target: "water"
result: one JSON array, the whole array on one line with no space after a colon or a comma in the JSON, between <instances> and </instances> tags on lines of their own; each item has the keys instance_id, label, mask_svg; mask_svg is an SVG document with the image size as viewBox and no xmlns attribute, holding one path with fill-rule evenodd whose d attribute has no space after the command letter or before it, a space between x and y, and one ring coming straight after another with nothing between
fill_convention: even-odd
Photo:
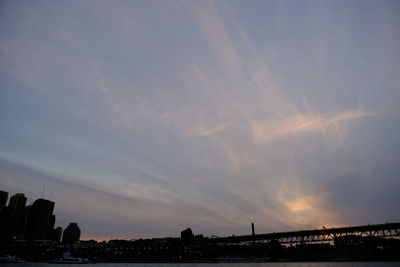
<instances>
[{"instance_id":1,"label":"water","mask_svg":"<svg viewBox=\"0 0 400 267\"><path fill-rule=\"evenodd\" d=\"M274 266L281 267L395 267L400 266L400 262L313 262L309 263L305 262L296 262L284 263L278 262L280 263L107 263L87 264L83 265L77 264L67 264L69 265L61 264L37 263L11 264L1 264L0 262L1 267L14 267L18 266L29 267L75 267L79 266L96 267L176 267L174 266L183 267L227 267L231 266L236 267L270 267Z\"/></svg>"}]
</instances>

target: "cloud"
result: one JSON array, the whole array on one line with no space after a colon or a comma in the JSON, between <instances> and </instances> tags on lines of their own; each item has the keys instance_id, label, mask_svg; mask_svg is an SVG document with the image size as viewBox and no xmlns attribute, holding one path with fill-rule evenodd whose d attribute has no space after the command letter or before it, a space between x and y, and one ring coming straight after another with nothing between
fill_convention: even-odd
<instances>
[{"instance_id":1,"label":"cloud","mask_svg":"<svg viewBox=\"0 0 400 267\"><path fill-rule=\"evenodd\" d=\"M225 123L209 128L203 128L199 127L191 131L189 131L189 134L194 135L201 136L205 136L212 135L224 130L229 127L234 126L234 123Z\"/></svg>"},{"instance_id":2,"label":"cloud","mask_svg":"<svg viewBox=\"0 0 400 267\"><path fill-rule=\"evenodd\" d=\"M386 112L374 112L380 107L388 107L386 99L392 103L391 116L398 118L398 77L390 79L387 65L383 58L378 68L373 60L374 42L361 42L358 35L363 32L347 24L355 17L349 8L339 29L335 16L309 17L300 9L278 2L278 12L271 1L261 1L259 9L250 4L243 8L234 1L175 1L162 3L149 1L138 4L134 2L121 2L115 5L93 4L89 1L63 5L23 5L16 3L0 17L3 45L0 49L2 79L1 104L0 155L36 169L21 173L21 168L1 174L5 184L14 191L32 187L42 178L56 187L57 204L64 219L75 214L84 221L90 235L103 235L120 231L121 235L171 234L189 226L215 234L230 234L247 233L250 221L254 219L261 232L311 226L350 217L354 219L354 209L362 209L365 218L388 213L383 208L377 213L368 208L355 205L351 200L362 194L359 184L365 184L364 190L371 193L379 176L393 186L399 163L396 150L399 120L385 121ZM377 158L391 158L394 164L371 167ZM339 41L339 51L329 49L337 45L344 28L349 32L358 32ZM389 27L383 36L390 36L392 47L397 37ZM272 30L269 24L276 14L279 19L278 29ZM382 187L374 199L385 198L389 189ZM394 71L399 62L389 49ZM352 174L351 180L343 178L343 169ZM345 141L347 146L331 146ZM114 218L119 218L127 224L118 223ZM354 187L355 178L362 180ZM373 176L367 171L376 168ZM79 199L88 205L79 205ZM372 31L377 27L364 27ZM391 199L398 200L393 192Z\"/></svg>"},{"instance_id":3,"label":"cloud","mask_svg":"<svg viewBox=\"0 0 400 267\"><path fill-rule=\"evenodd\" d=\"M308 225L312 224L313 228L318 228L323 225L332 227L340 225L340 221L336 213L326 208L327 204L326 202L327 198L320 195L304 195L291 201L286 202L285 205L288 210L289 216L291 221L296 224L300 226L311 227Z\"/></svg>"},{"instance_id":4,"label":"cloud","mask_svg":"<svg viewBox=\"0 0 400 267\"><path fill-rule=\"evenodd\" d=\"M226 75L233 78L235 75L240 74L240 60L228 32L220 15L220 10L216 7L216 3L212 1L207 0L203 1L192 1L194 2L183 1L183 3L190 16L195 24L204 36L209 45L214 52L215 56L218 57L223 65Z\"/></svg>"},{"instance_id":5,"label":"cloud","mask_svg":"<svg viewBox=\"0 0 400 267\"><path fill-rule=\"evenodd\" d=\"M343 138L342 128L344 127L342 123L349 120L371 116L375 116L376 113L364 111L350 111L346 112L339 112L333 115L300 114L290 118L278 120L257 121L252 124L252 132L255 141L259 143L268 143L280 138L291 136L293 137L304 133L311 132L321 133L326 138L334 137L335 138Z\"/></svg>"},{"instance_id":6,"label":"cloud","mask_svg":"<svg viewBox=\"0 0 400 267\"><path fill-rule=\"evenodd\" d=\"M215 208L198 206L170 199L159 200L141 195L127 194L123 191L91 186L69 182L67 178L60 174L53 173L19 164L0 158L0 177L5 183L1 189L19 192L24 192L28 188L40 190L40 186L45 182L47 190L55 191L52 200L56 202L57 225L65 225L70 221L76 221L83 226L83 236L93 236L100 224L104 227L99 234L115 234L122 236L135 238L147 232L147 236L157 236L157 234L178 232L187 223L195 225L210 223L223 220ZM119 218L122 227L115 231L115 222L113 218ZM33 192L34 199L38 192ZM158 224L162 220L164 224Z\"/></svg>"},{"instance_id":7,"label":"cloud","mask_svg":"<svg viewBox=\"0 0 400 267\"><path fill-rule=\"evenodd\" d=\"M318 199L316 197L312 196L304 196L300 198L293 201L290 201L286 203L286 207L292 212L296 212L308 210L312 210L313 208L313 203L316 203Z\"/></svg>"},{"instance_id":8,"label":"cloud","mask_svg":"<svg viewBox=\"0 0 400 267\"><path fill-rule=\"evenodd\" d=\"M72 143L72 145L78 148L85 149L89 148L89 145L85 143L74 143L76 142Z\"/></svg>"}]
</instances>

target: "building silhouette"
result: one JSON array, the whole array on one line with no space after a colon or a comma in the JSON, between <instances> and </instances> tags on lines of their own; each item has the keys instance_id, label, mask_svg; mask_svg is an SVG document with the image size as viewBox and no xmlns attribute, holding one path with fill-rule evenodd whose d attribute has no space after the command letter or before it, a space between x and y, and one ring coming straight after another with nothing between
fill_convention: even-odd
<instances>
[{"instance_id":1,"label":"building silhouette","mask_svg":"<svg viewBox=\"0 0 400 267\"><path fill-rule=\"evenodd\" d=\"M8 192L2 191L0 191L0 247L2 247L4 242L5 242L7 236L8 230L9 210L6 206L8 198Z\"/></svg>"},{"instance_id":2,"label":"building silhouette","mask_svg":"<svg viewBox=\"0 0 400 267\"><path fill-rule=\"evenodd\" d=\"M63 233L62 240L63 243L73 243L80 240L80 237L81 231L77 223L70 223L64 231Z\"/></svg>"},{"instance_id":3,"label":"building silhouette","mask_svg":"<svg viewBox=\"0 0 400 267\"><path fill-rule=\"evenodd\" d=\"M193 241L194 239L194 235L191 229L192 228L189 228L185 229L185 230L181 232L181 241L184 243L189 243Z\"/></svg>"},{"instance_id":4,"label":"building silhouette","mask_svg":"<svg viewBox=\"0 0 400 267\"><path fill-rule=\"evenodd\" d=\"M5 206L1 206L0 209L0 248L4 246L8 236L9 220L10 215L9 208ZM1 192L5 192L2 194L3 199L6 195L8 198L8 193L3 191Z\"/></svg>"},{"instance_id":5,"label":"building silhouette","mask_svg":"<svg viewBox=\"0 0 400 267\"><path fill-rule=\"evenodd\" d=\"M61 241L62 232L62 228L60 227L56 227L58 228L53 229L52 234L52 240L58 243L59 242Z\"/></svg>"},{"instance_id":6,"label":"building silhouette","mask_svg":"<svg viewBox=\"0 0 400 267\"><path fill-rule=\"evenodd\" d=\"M8 192L5 191L1 191L0 189L0 209L4 208L6 206L8 198Z\"/></svg>"},{"instance_id":7,"label":"building silhouette","mask_svg":"<svg viewBox=\"0 0 400 267\"><path fill-rule=\"evenodd\" d=\"M10 199L8 207L9 211L8 230L7 229L8 233L9 236L15 238L13 237L21 238L23 233L24 223L24 215L25 207L27 199L24 194L20 193L18 193L13 196Z\"/></svg>"},{"instance_id":8,"label":"building silhouette","mask_svg":"<svg viewBox=\"0 0 400 267\"><path fill-rule=\"evenodd\" d=\"M51 240L56 242L60 242L64 230L60 227L54 228L56 220L56 216L53 214L55 203L49 200L43 199L38 199L32 204L26 207L27 199L23 193L17 193L11 197L7 206L7 202L9 193L5 191L0 190L0 256L3 249L9 247L16 240L27 240L44 241ZM71 223L64 232L63 242L72 242L79 241L81 232L77 223Z\"/></svg>"},{"instance_id":9,"label":"building silhouette","mask_svg":"<svg viewBox=\"0 0 400 267\"><path fill-rule=\"evenodd\" d=\"M51 240L55 221L55 216L53 213L55 203L49 200L43 199L37 199L27 210L26 224L25 231L25 238L28 240Z\"/></svg>"}]
</instances>

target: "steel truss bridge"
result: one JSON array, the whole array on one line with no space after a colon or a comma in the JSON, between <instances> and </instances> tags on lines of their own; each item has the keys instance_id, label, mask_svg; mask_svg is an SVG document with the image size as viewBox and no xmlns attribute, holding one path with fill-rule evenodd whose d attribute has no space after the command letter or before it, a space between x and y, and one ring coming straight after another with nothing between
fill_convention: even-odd
<instances>
[{"instance_id":1,"label":"steel truss bridge","mask_svg":"<svg viewBox=\"0 0 400 267\"><path fill-rule=\"evenodd\" d=\"M348 227L310 230L306 230L287 232L283 232L263 234L248 235L224 237L219 237L212 240L217 243L237 243L254 241L252 242L268 242L275 239L281 243L306 243L325 242L332 241L336 238L350 235L362 237L380 237L384 238L391 237L400 237L400 223L385 223L387 224L382 224Z\"/></svg>"}]
</instances>

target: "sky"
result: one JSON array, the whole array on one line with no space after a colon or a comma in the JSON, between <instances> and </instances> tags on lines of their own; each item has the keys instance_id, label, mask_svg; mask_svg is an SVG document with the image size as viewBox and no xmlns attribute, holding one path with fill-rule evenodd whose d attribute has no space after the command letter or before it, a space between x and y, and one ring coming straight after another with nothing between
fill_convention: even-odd
<instances>
[{"instance_id":1,"label":"sky","mask_svg":"<svg viewBox=\"0 0 400 267\"><path fill-rule=\"evenodd\" d=\"M256 233L263 233L337 226L360 225L400 221L400 1L289 1L239 0L77 1L26 1L3 0L0 4L0 190L26 194L29 202L41 197L44 183L44 197L55 202L56 225L66 227L69 222L78 222L84 239L97 239L177 236L188 226L197 234L224 236L249 234L254 221Z\"/></svg>"}]
</instances>

